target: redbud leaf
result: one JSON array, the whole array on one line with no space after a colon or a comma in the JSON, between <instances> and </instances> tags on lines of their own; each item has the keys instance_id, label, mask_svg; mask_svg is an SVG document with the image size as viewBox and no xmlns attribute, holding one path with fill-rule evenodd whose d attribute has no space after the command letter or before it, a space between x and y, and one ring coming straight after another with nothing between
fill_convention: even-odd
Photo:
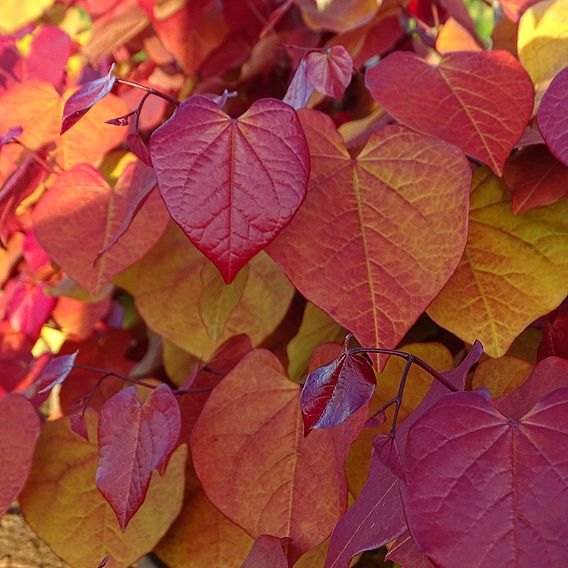
<instances>
[{"instance_id":1,"label":"redbud leaf","mask_svg":"<svg viewBox=\"0 0 568 568\"><path fill-rule=\"evenodd\" d=\"M99 458L96 479L97 486L116 514L120 526L123 532L132 517L144 502L153 470L166 460L174 449L180 433L180 410L175 397L168 385L162 384L149 394L144 404L138 401L135 387L128 387L107 401L101 409L98 428Z\"/></svg>"},{"instance_id":2,"label":"redbud leaf","mask_svg":"<svg viewBox=\"0 0 568 568\"><path fill-rule=\"evenodd\" d=\"M337 99L341 99L345 91L351 80L353 69L353 61L348 51L342 45L336 45L323 51L315 51L308 53L305 57L307 65L306 73L308 82L319 92Z\"/></svg>"},{"instance_id":3,"label":"redbud leaf","mask_svg":"<svg viewBox=\"0 0 568 568\"><path fill-rule=\"evenodd\" d=\"M375 374L371 365L365 357L358 354L352 354L346 347L337 358L329 363L316 369L309 374L301 393L300 402L304 427L304 436L308 435L312 429L335 427L343 423L355 412L371 399L374 393L376 384Z\"/></svg>"},{"instance_id":4,"label":"redbud leaf","mask_svg":"<svg viewBox=\"0 0 568 568\"><path fill-rule=\"evenodd\" d=\"M194 96L181 103L172 118L155 130L150 139L150 151L161 194L171 215L194 244L218 267L226 282L230 282L242 266L269 243L291 220L304 198L309 174L309 152L303 131L295 111L288 105L274 99L256 100L247 111L237 119L230 118L213 100L203 96Z\"/></svg>"},{"instance_id":5,"label":"redbud leaf","mask_svg":"<svg viewBox=\"0 0 568 568\"><path fill-rule=\"evenodd\" d=\"M568 360L568 310L559 313L550 320L545 327L541 343L538 350L538 359L540 360L550 356L558 356Z\"/></svg>"},{"instance_id":6,"label":"redbud leaf","mask_svg":"<svg viewBox=\"0 0 568 568\"><path fill-rule=\"evenodd\" d=\"M0 398L0 451L3 457L0 461L0 517L4 514L19 494L25 482L32 464L32 460L36 443L40 430L40 422L38 414L31 403L25 398L18 394L9 394Z\"/></svg>"},{"instance_id":7,"label":"redbud leaf","mask_svg":"<svg viewBox=\"0 0 568 568\"><path fill-rule=\"evenodd\" d=\"M38 395L49 391L55 386L63 383L73 368L78 351L76 351L70 355L64 355L51 359L47 365L45 366L37 380L39 386Z\"/></svg>"},{"instance_id":8,"label":"redbud leaf","mask_svg":"<svg viewBox=\"0 0 568 568\"><path fill-rule=\"evenodd\" d=\"M284 538L280 538L268 535L260 535L256 540L254 545L241 567L242 568L265 568L270 566L272 568L288 568L289 564L283 550L283 546L288 539Z\"/></svg>"},{"instance_id":9,"label":"redbud leaf","mask_svg":"<svg viewBox=\"0 0 568 568\"><path fill-rule=\"evenodd\" d=\"M434 566L425 555L423 551L418 548L418 546L408 531L406 531L396 540L385 557L385 560L389 560L397 563L403 566L408 566L414 568L434 568Z\"/></svg>"},{"instance_id":10,"label":"redbud leaf","mask_svg":"<svg viewBox=\"0 0 568 568\"><path fill-rule=\"evenodd\" d=\"M128 146L133 153L144 163L150 167L152 167L152 163L148 147L146 145L142 139L139 134L133 133L128 134L126 139Z\"/></svg>"},{"instance_id":11,"label":"redbud leaf","mask_svg":"<svg viewBox=\"0 0 568 568\"><path fill-rule=\"evenodd\" d=\"M551 82L542 99L538 110L537 119L539 129L547 145L553 154L568 167L568 66L558 73Z\"/></svg>"},{"instance_id":12,"label":"redbud leaf","mask_svg":"<svg viewBox=\"0 0 568 568\"><path fill-rule=\"evenodd\" d=\"M463 565L464 557L471 566L535 566L542 562L543 554L550 566L562 566L568 564L568 549L565 544L568 537L568 483L568 458L563 450L568 444L568 387L552 392L525 414L513 420L499 412L479 394L466 392L456 393L444 397L415 423L409 433L404 462L407 482L403 494L406 515L413 535L434 565L451 568Z\"/></svg>"},{"instance_id":13,"label":"redbud leaf","mask_svg":"<svg viewBox=\"0 0 568 568\"><path fill-rule=\"evenodd\" d=\"M82 85L72 96L68 98L64 105L62 123L60 134L62 134L70 128L82 118L88 111L91 107L107 95L113 88L116 78L113 74L114 68L114 63L106 75L100 78Z\"/></svg>"},{"instance_id":14,"label":"redbud leaf","mask_svg":"<svg viewBox=\"0 0 568 568\"><path fill-rule=\"evenodd\" d=\"M486 163L496 174L501 175L505 161L514 146L521 138L532 112L534 94L531 79L516 58L506 51L456 52L444 56L439 64L433 66L409 52L397 51L389 55L367 71L365 81L373 96L388 113L408 127L440 138L459 147L469 155Z\"/></svg>"},{"instance_id":15,"label":"redbud leaf","mask_svg":"<svg viewBox=\"0 0 568 568\"><path fill-rule=\"evenodd\" d=\"M374 448L367 482L356 501L336 525L331 538L325 568L348 568L352 558L360 552L380 547L400 536L406 529L406 521L400 494L401 481L384 462ZM435 380L420 405L396 430L396 441L401 462L404 463L406 443L409 429L432 405L448 394L448 390ZM469 370L480 358L483 350L480 342L475 342L465 359L454 370L441 374L458 389L464 389Z\"/></svg>"},{"instance_id":16,"label":"redbud leaf","mask_svg":"<svg viewBox=\"0 0 568 568\"><path fill-rule=\"evenodd\" d=\"M307 62L305 57L303 57L297 67L283 100L287 104L288 104L297 110L306 107L314 91L314 86L308 81L307 72Z\"/></svg>"}]
</instances>

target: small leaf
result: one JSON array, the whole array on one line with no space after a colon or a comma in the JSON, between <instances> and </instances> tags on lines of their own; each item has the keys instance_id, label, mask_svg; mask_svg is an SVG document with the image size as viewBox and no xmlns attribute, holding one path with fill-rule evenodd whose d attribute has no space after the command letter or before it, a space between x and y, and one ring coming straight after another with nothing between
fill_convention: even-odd
<instances>
[{"instance_id":1,"label":"small leaf","mask_svg":"<svg viewBox=\"0 0 568 568\"><path fill-rule=\"evenodd\" d=\"M371 399L375 390L376 382L375 374L371 365L367 359L361 355L351 353L346 347L337 359L311 372L308 376L301 393L300 402L304 427L304 435L307 436L311 430L319 428L331 428L342 424L355 412Z\"/></svg>"},{"instance_id":2,"label":"small leaf","mask_svg":"<svg viewBox=\"0 0 568 568\"><path fill-rule=\"evenodd\" d=\"M297 110L306 107L314 91L313 85L308 81L307 72L307 60L303 57L300 61L288 88L283 100L284 103L288 104Z\"/></svg>"},{"instance_id":3,"label":"small leaf","mask_svg":"<svg viewBox=\"0 0 568 568\"><path fill-rule=\"evenodd\" d=\"M84 84L68 99L64 105L62 123L60 134L65 132L81 119L88 111L91 107L107 95L113 88L116 78L113 74L115 65L113 63L106 76Z\"/></svg>"},{"instance_id":4,"label":"small leaf","mask_svg":"<svg viewBox=\"0 0 568 568\"><path fill-rule=\"evenodd\" d=\"M101 410L98 429L99 447L99 462L96 479L97 486L115 512L120 526L123 532L132 517L144 502L153 470L166 460L175 447L180 433L180 410L175 397L168 385L162 384L147 397L145 404L138 402L135 387L127 387L105 403Z\"/></svg>"},{"instance_id":5,"label":"small leaf","mask_svg":"<svg viewBox=\"0 0 568 568\"><path fill-rule=\"evenodd\" d=\"M295 111L288 105L274 99L256 100L245 113L237 119L230 118L213 100L203 96L193 96L181 103L173 116L153 133L150 139L150 151L161 194L172 217L192 241L218 268L227 284L232 281L241 267L268 244L290 221L304 199L309 173L309 152L303 131Z\"/></svg>"},{"instance_id":6,"label":"small leaf","mask_svg":"<svg viewBox=\"0 0 568 568\"><path fill-rule=\"evenodd\" d=\"M16 127L9 128L6 133L0 136L0 147L17 138L23 133L23 129L19 126L14 126Z\"/></svg>"},{"instance_id":7,"label":"small leaf","mask_svg":"<svg viewBox=\"0 0 568 568\"><path fill-rule=\"evenodd\" d=\"M75 351L72 355L64 355L51 359L41 373L37 380L39 386L38 395L49 391L58 384L62 384L72 370L75 363L75 360L79 352Z\"/></svg>"},{"instance_id":8,"label":"small leaf","mask_svg":"<svg viewBox=\"0 0 568 568\"><path fill-rule=\"evenodd\" d=\"M345 91L351 80L353 69L353 61L348 51L342 45L335 45L323 51L315 51L308 53L305 57L307 65L307 81L319 92L339 100L342 98Z\"/></svg>"},{"instance_id":9,"label":"small leaf","mask_svg":"<svg viewBox=\"0 0 568 568\"><path fill-rule=\"evenodd\" d=\"M131 151L144 163L150 167L152 167L152 162L149 150L139 134L133 133L127 134L127 144Z\"/></svg>"}]
</instances>

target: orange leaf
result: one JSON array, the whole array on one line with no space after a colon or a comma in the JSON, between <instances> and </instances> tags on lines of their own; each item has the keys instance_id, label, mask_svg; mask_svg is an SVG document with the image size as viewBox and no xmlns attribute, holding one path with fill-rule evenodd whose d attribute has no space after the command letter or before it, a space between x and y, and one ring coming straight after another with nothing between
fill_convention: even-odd
<instances>
[{"instance_id":1,"label":"orange leaf","mask_svg":"<svg viewBox=\"0 0 568 568\"><path fill-rule=\"evenodd\" d=\"M25 519L35 533L50 546L55 553L75 568L92 568L104 556L109 555L108 568L127 567L141 556L151 551L179 513L183 500L184 472L187 452L185 447L178 449L170 460L166 473L162 476L154 472L145 501L123 534L120 530L116 517L97 489L94 481L97 464L96 420L94 412L86 415L90 436L89 444L70 430L68 419L44 423L28 481L19 499Z\"/></svg>"},{"instance_id":2,"label":"orange leaf","mask_svg":"<svg viewBox=\"0 0 568 568\"><path fill-rule=\"evenodd\" d=\"M531 371L533 367L530 363L520 358L510 355L506 355L497 359L486 359L479 364L474 373L472 380L472 388L478 388L485 387L489 390L491 397L499 396L513 391L523 383Z\"/></svg>"},{"instance_id":3,"label":"orange leaf","mask_svg":"<svg viewBox=\"0 0 568 568\"><path fill-rule=\"evenodd\" d=\"M301 8L303 18L308 27L315 30L330 30L336 32L342 32L354 28L367 22L373 17L377 10L379 3L375 0L295 0L295 3Z\"/></svg>"},{"instance_id":4,"label":"orange leaf","mask_svg":"<svg viewBox=\"0 0 568 568\"><path fill-rule=\"evenodd\" d=\"M394 347L443 286L459 262L465 245L470 167L460 150L441 141L395 126L387 127L372 134L367 144L355 159L351 157L330 118L315 111L302 110L300 114L310 147L312 171L306 200L293 220L266 249L282 267L300 292L346 328L353 331L362 345L370 347Z\"/></svg>"},{"instance_id":5,"label":"orange leaf","mask_svg":"<svg viewBox=\"0 0 568 568\"><path fill-rule=\"evenodd\" d=\"M446 285L428 309L428 314L439 324L470 344L477 338L481 341L487 354L493 357L501 357L525 327L541 316L556 308L568 294L568 203L564 200L548 206L535 208L521 215L512 215L510 195L501 180L483 168L476 171L471 199L468 243L462 260Z\"/></svg>"},{"instance_id":6,"label":"orange leaf","mask_svg":"<svg viewBox=\"0 0 568 568\"><path fill-rule=\"evenodd\" d=\"M55 139L59 136L59 132L62 109L62 100L52 84L33 79L13 85L0 99L0 132L7 132L11 127L20 126L24 132L17 138L25 145L35 150Z\"/></svg>"},{"instance_id":7,"label":"orange leaf","mask_svg":"<svg viewBox=\"0 0 568 568\"><path fill-rule=\"evenodd\" d=\"M86 164L79 164L59 176L34 210L33 220L37 238L48 253L70 276L95 296L110 282L112 277L142 257L156 242L164 231L169 217L157 192L150 196L123 237L95 263L98 251L103 248L119 227L126 213L128 186L119 184L112 190L98 171Z\"/></svg>"},{"instance_id":8,"label":"orange leaf","mask_svg":"<svg viewBox=\"0 0 568 568\"><path fill-rule=\"evenodd\" d=\"M303 437L299 401L300 387L287 379L278 359L270 352L258 349L246 356L212 392L193 430L191 446L195 469L208 497L225 515L255 538L263 534L292 539L288 546L288 556L293 563L302 553L315 547L327 537L347 505L347 490L343 464L346 452L362 426L367 414L360 414L338 429L314 431L307 439Z\"/></svg>"}]
</instances>

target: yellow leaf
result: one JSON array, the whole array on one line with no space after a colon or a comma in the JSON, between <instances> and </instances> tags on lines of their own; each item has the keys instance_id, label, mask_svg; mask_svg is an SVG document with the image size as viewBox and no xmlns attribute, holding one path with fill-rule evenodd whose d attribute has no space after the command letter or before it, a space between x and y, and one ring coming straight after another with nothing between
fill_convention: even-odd
<instances>
[{"instance_id":1,"label":"yellow leaf","mask_svg":"<svg viewBox=\"0 0 568 568\"><path fill-rule=\"evenodd\" d=\"M284 316L295 291L280 269L264 252L250 260L248 277L239 302L229 315L217 341L212 340L199 314L199 304L203 289L201 273L204 264L209 262L191 243L177 226L172 225L161 240L140 263L138 287L136 291L136 304L143 318L152 329L181 348L205 361L218 345L233 335L246 332L255 346L261 343L277 326Z\"/></svg>"},{"instance_id":2,"label":"yellow leaf","mask_svg":"<svg viewBox=\"0 0 568 568\"><path fill-rule=\"evenodd\" d=\"M95 474L97 465L96 418L95 413L86 413L91 442L87 442L71 431L68 419L45 423L42 428L30 474L19 501L25 519L32 529L60 557L75 568L92 568L106 556L110 556L106 568L126 568L143 555L151 551L178 515L182 505L184 489L184 472L187 455L187 446L182 446L172 455L165 476L154 472L144 504L134 516L123 534L120 529L114 513L95 485Z\"/></svg>"},{"instance_id":3,"label":"yellow leaf","mask_svg":"<svg viewBox=\"0 0 568 568\"><path fill-rule=\"evenodd\" d=\"M486 353L492 357L500 357L504 354L517 336L534 320L556 308L568 294L568 201L563 200L549 206L535 208L522 215L512 215L510 195L502 181L484 168L475 172L471 198L469 234L465 252L460 264L444 288L427 310L432 319L468 343L478 339L482 342Z\"/></svg>"},{"instance_id":4,"label":"yellow leaf","mask_svg":"<svg viewBox=\"0 0 568 568\"><path fill-rule=\"evenodd\" d=\"M0 33L7 35L16 32L21 28L39 18L43 13L46 10L54 4L54 0L2 0L0 3Z\"/></svg>"},{"instance_id":5,"label":"yellow leaf","mask_svg":"<svg viewBox=\"0 0 568 568\"><path fill-rule=\"evenodd\" d=\"M520 19L517 44L519 59L531 77L535 86L536 93L535 102L535 111L538 107L541 99L553 77L566 66L568 61L568 0L550 0L540 2L529 8Z\"/></svg>"},{"instance_id":6,"label":"yellow leaf","mask_svg":"<svg viewBox=\"0 0 568 568\"><path fill-rule=\"evenodd\" d=\"M244 266L230 284L226 285L218 270L212 263L206 262L201 269L201 278L202 286L199 301L199 314L211 340L217 342L220 337L229 317L241 300L248 278L248 265Z\"/></svg>"},{"instance_id":7,"label":"yellow leaf","mask_svg":"<svg viewBox=\"0 0 568 568\"><path fill-rule=\"evenodd\" d=\"M533 367L530 363L520 358L509 355L506 355L497 359L486 359L479 364L474 373L472 381L472 388L477 388L486 387L489 391L492 397L494 397L509 393L514 390L524 382Z\"/></svg>"},{"instance_id":8,"label":"yellow leaf","mask_svg":"<svg viewBox=\"0 0 568 568\"><path fill-rule=\"evenodd\" d=\"M346 334L345 330L325 312L310 302L306 304L301 325L296 335L289 343L287 349L287 353L289 361L288 374L292 380L299 380L307 371L310 357L313 351L318 345L328 342L341 342Z\"/></svg>"},{"instance_id":9,"label":"yellow leaf","mask_svg":"<svg viewBox=\"0 0 568 568\"><path fill-rule=\"evenodd\" d=\"M168 376L177 386L181 386L190 375L195 367L199 362L197 358L179 347L167 339L163 339L162 345L163 349L162 354L164 368Z\"/></svg>"},{"instance_id":10,"label":"yellow leaf","mask_svg":"<svg viewBox=\"0 0 568 568\"><path fill-rule=\"evenodd\" d=\"M371 454L373 438L380 432L388 431L392 424L393 406L387 412L387 421L379 428L365 428L351 447L346 463L350 491L356 496L360 493L367 478ZM406 362L402 358L390 356L384 371L377 375L377 387L370 409L370 415L395 396L398 390L402 373ZM408 377L398 421L399 424L420 404L433 380L430 375L413 364ZM399 348L403 351L413 354L422 359L437 371L443 372L454 368L452 354L442 343L412 343Z\"/></svg>"}]
</instances>

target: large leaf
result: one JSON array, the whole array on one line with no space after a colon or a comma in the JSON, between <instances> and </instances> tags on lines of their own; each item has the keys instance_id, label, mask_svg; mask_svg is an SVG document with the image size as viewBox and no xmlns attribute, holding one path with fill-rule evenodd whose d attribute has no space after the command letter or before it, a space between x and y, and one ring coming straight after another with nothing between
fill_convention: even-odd
<instances>
[{"instance_id":1,"label":"large leaf","mask_svg":"<svg viewBox=\"0 0 568 568\"><path fill-rule=\"evenodd\" d=\"M523 416L513 420L495 410L486 399L475 393L455 393L441 400L413 426L408 435L405 458L406 487L403 491L406 515L414 537L435 565L450 568L463 566L464 557L470 566L486 567L501 566L536 566L544 561L554 567L568 564L568 549L565 545L568 534L568 458L563 450L568 445L568 388L552 392Z\"/></svg>"},{"instance_id":2,"label":"large leaf","mask_svg":"<svg viewBox=\"0 0 568 568\"><path fill-rule=\"evenodd\" d=\"M347 329L352 330L361 344L370 347L394 347L443 286L459 262L465 244L470 170L467 160L458 149L438 140L395 126L388 127L374 133L356 158L351 157L330 118L316 111L303 110L300 114L309 142L312 159L312 172L308 196L294 220L266 250L284 269L298 290Z\"/></svg>"},{"instance_id":3,"label":"large leaf","mask_svg":"<svg viewBox=\"0 0 568 568\"><path fill-rule=\"evenodd\" d=\"M38 414L30 402L20 394L8 394L0 398L0 451L3 457L0 463L0 516L2 516L18 496L25 482L31 467L36 442L40 432L40 422Z\"/></svg>"},{"instance_id":4,"label":"large leaf","mask_svg":"<svg viewBox=\"0 0 568 568\"><path fill-rule=\"evenodd\" d=\"M520 139L532 112L533 102L533 87L527 74L511 54L504 51L462 52L451 53L443 57L438 65L433 66L409 52L397 51L386 57L366 72L366 84L373 96L387 112L404 124L419 131L438 137L461 148L468 154L484 162L500 175L506 159L514 146Z\"/></svg>"},{"instance_id":5,"label":"large leaf","mask_svg":"<svg viewBox=\"0 0 568 568\"><path fill-rule=\"evenodd\" d=\"M116 245L97 260L98 253L107 243L119 228L128 211L130 184L119 184L112 190L99 172L89 165L78 165L58 176L53 184L34 210L34 229L38 239L53 260L59 264L70 276L95 295L107 285L113 276L143 256L159 238L166 226L169 217L158 194L150 196L124 236Z\"/></svg>"},{"instance_id":6,"label":"large leaf","mask_svg":"<svg viewBox=\"0 0 568 568\"><path fill-rule=\"evenodd\" d=\"M95 413L88 413L87 418L91 442L87 442L72 432L66 419L44 424L28 481L19 499L25 520L36 534L61 558L76 568L92 568L105 556L109 555L108 568L125 568L142 556L152 550L179 513L183 502L184 472L187 453L185 448L180 448L172 457L165 475L153 474L146 500L125 531L121 531L113 511L97 489L95 482L97 462L96 417Z\"/></svg>"},{"instance_id":7,"label":"large leaf","mask_svg":"<svg viewBox=\"0 0 568 568\"><path fill-rule=\"evenodd\" d=\"M176 446L180 432L181 415L178 403L170 388L163 383L146 398L144 405L137 398L135 386L126 388L107 401L101 409L98 428L99 452L99 461L96 477L97 486L116 514L120 526L123 531L132 517L144 502L153 470L164 462Z\"/></svg>"},{"instance_id":8,"label":"large leaf","mask_svg":"<svg viewBox=\"0 0 568 568\"><path fill-rule=\"evenodd\" d=\"M245 332L250 336L253 345L258 345L275 329L286 313L294 292L293 288L275 263L263 253L254 258L248 266L248 275L239 302L226 318L223 328L218 327L223 318L217 318L214 326L208 330L199 314L199 306L207 305L207 309L227 313L224 309L216 307L212 295L204 290L202 272L205 265L209 262L185 237L177 227L172 227L160 242L141 262L136 295L136 305L147 324L155 331L180 347L206 361L216 348L231 336ZM210 339L210 329L214 329L217 340ZM218 298L219 302L225 302L225 291Z\"/></svg>"},{"instance_id":9,"label":"large leaf","mask_svg":"<svg viewBox=\"0 0 568 568\"><path fill-rule=\"evenodd\" d=\"M307 438L303 437L299 403L300 387L287 379L278 359L268 351L256 350L247 355L215 389L209 398L194 428L191 443L195 469L208 497L225 515L255 538L263 534L292 539L288 546L288 557L292 562L302 553L313 548L325 539L346 507L347 489L343 463L348 448L361 427L366 415L358 414L340 429L315 431Z\"/></svg>"},{"instance_id":10,"label":"large leaf","mask_svg":"<svg viewBox=\"0 0 568 568\"><path fill-rule=\"evenodd\" d=\"M537 114L538 126L548 147L555 156L568 167L568 120L567 116L568 110L568 67L566 67L554 78L543 97Z\"/></svg>"},{"instance_id":11,"label":"large leaf","mask_svg":"<svg viewBox=\"0 0 568 568\"><path fill-rule=\"evenodd\" d=\"M198 96L189 98L180 105L172 118L154 132L150 140L150 151L161 194L172 216L196 246L217 265L226 282L230 282L247 261L265 247L290 220L304 199L309 173L309 154L303 131L295 111L280 101L269 99L257 100L239 119L232 119L210 98Z\"/></svg>"},{"instance_id":12,"label":"large leaf","mask_svg":"<svg viewBox=\"0 0 568 568\"><path fill-rule=\"evenodd\" d=\"M527 10L520 19L518 31L518 53L520 61L531 77L535 86L536 95L535 108L539 106L541 98L552 80L566 65L568 54L568 0L547 0L538 3Z\"/></svg>"},{"instance_id":13,"label":"large leaf","mask_svg":"<svg viewBox=\"0 0 568 568\"><path fill-rule=\"evenodd\" d=\"M331 538L325 568L348 568L352 558L362 551L380 547L400 536L406 529L406 522L400 492L401 485L400 480L382 461L374 448L367 482L356 501L336 525ZM409 428L439 400L448 394L448 390L438 382L434 382L418 408L397 429L396 440L401 456L404 455ZM459 366L455 369L444 374L446 379L459 389L464 389L468 371L481 358L482 346L477 342Z\"/></svg>"},{"instance_id":14,"label":"large leaf","mask_svg":"<svg viewBox=\"0 0 568 568\"><path fill-rule=\"evenodd\" d=\"M509 194L501 181L486 170L481 169L476 172L471 200L468 243L461 263L444 288L428 309L428 314L439 324L468 342L472 342L477 338L482 342L487 353L493 357L502 356L521 331L534 320L557 307L568 293L568 258L565 252L568 246L568 204L565 200L546 207L540 207L516 216L512 214Z\"/></svg>"}]
</instances>

